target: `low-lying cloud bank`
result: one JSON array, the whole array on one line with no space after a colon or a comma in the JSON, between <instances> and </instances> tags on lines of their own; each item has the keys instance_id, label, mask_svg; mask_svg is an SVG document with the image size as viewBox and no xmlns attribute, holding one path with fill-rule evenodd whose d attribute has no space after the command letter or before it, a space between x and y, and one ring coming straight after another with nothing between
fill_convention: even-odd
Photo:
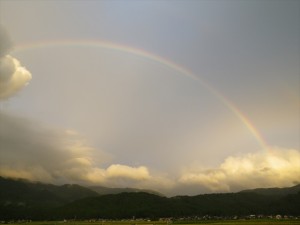
<instances>
[{"instance_id":1,"label":"low-lying cloud bank","mask_svg":"<svg viewBox=\"0 0 300 225\"><path fill-rule=\"evenodd\" d=\"M170 185L168 180L157 175L151 175L148 168L144 166L133 167L128 165L112 164L106 167L102 166L101 162L107 164L111 156L103 151L97 150L90 146L84 138L74 131L57 129L27 118L22 117L11 113L6 113L0 110L0 121L1 125L0 134L0 176L16 178L22 178L32 180L59 184L68 183L77 183L85 185L101 185L111 187L132 187L158 189Z\"/></svg>"},{"instance_id":2,"label":"low-lying cloud bank","mask_svg":"<svg viewBox=\"0 0 300 225\"><path fill-rule=\"evenodd\" d=\"M74 131L65 131L48 127L35 121L8 113L0 112L1 129L0 130L0 141L1 145L0 152L0 176L8 177L23 178L34 180L57 183L70 182L89 183L110 184L110 185L122 182L126 185L137 183L140 181L149 180L151 177L147 168L143 166L133 167L118 164L114 164L105 169L95 164L96 159L94 155L96 151L86 143L86 140ZM99 161L104 160L107 154L103 153L100 157Z\"/></svg>"},{"instance_id":3,"label":"low-lying cloud bank","mask_svg":"<svg viewBox=\"0 0 300 225\"><path fill-rule=\"evenodd\" d=\"M100 163L96 163L99 159L107 164L108 160L105 153L99 155L99 151L88 145L85 139L74 131L64 131L48 127L35 121L8 113L0 112L1 127L0 132L0 176L8 177L23 178L59 184L66 183L76 183L88 185L99 185L111 187L131 187L153 189L168 195L188 194L193 195L202 193L219 192L231 192L249 188L266 187L279 187L290 186L300 183L300 152L296 150L275 148L260 152L250 153L240 156L230 156L217 168L202 170L188 169L178 178L171 178L174 174L160 174L151 172L151 168L144 166L133 167L128 165L114 164L104 167ZM99 156L94 156L96 151Z\"/></svg>"},{"instance_id":4,"label":"low-lying cloud bank","mask_svg":"<svg viewBox=\"0 0 300 225\"><path fill-rule=\"evenodd\" d=\"M240 156L231 156L225 159L223 163L217 168L195 171L187 171L183 173L179 180L180 185L187 186L195 186L204 187L206 190L216 192L231 192L245 189L261 187L282 187L291 186L300 183L300 153L298 150L292 149L268 148L270 149L254 153L250 153Z\"/></svg>"}]
</instances>

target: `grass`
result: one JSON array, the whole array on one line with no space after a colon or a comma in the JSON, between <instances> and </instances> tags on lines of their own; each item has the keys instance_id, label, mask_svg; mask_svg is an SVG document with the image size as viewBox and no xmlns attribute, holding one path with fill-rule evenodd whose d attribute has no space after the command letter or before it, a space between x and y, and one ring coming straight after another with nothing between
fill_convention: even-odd
<instances>
[{"instance_id":1,"label":"grass","mask_svg":"<svg viewBox=\"0 0 300 225\"><path fill-rule=\"evenodd\" d=\"M251 220L218 220L200 221L196 222L198 223L193 223L193 225L198 225L196 224L203 225L295 225L299 224L300 225L300 220L284 220L286 219L279 220L268 219L270 220L263 219L253 219ZM95 222L81 221L72 221L68 222L58 221L51 221L47 222L30 222L25 224L32 225L167 225L167 224L171 225L172 223L163 222L159 221L152 221L148 222L144 221L105 221L103 222L99 221ZM10 223L10 225L19 225L22 223ZM191 225L188 223L180 223L180 225Z\"/></svg>"}]
</instances>

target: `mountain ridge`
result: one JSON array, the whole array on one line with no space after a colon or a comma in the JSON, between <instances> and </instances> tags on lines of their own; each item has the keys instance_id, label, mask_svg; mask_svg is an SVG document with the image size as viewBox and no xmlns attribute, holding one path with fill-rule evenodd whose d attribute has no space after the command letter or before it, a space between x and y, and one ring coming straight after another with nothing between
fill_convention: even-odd
<instances>
[{"instance_id":1,"label":"mountain ridge","mask_svg":"<svg viewBox=\"0 0 300 225\"><path fill-rule=\"evenodd\" d=\"M299 192L300 192L300 184L298 184L296 185L291 187L287 187L277 188L279 187L273 188L260 188L250 189L239 191L242 192L250 192L257 193L265 195L282 195L295 194Z\"/></svg>"},{"instance_id":2,"label":"mountain ridge","mask_svg":"<svg viewBox=\"0 0 300 225\"><path fill-rule=\"evenodd\" d=\"M300 185L286 188L262 188L246 190L235 193L225 193L203 194L192 196L181 196L167 197L147 192L143 192L138 189L113 189L113 191L119 191L123 190L126 192L101 195L94 191L76 184L67 184L59 186L51 184L47 184L19 179L12 179L0 177L0 220L19 219L47 220L68 219L73 219L75 214L78 219L97 218L117 219L132 218L148 218L157 219L161 217L168 217L203 216L207 215L218 216L226 216L258 214L271 215L281 214L286 215L300 215Z\"/></svg>"},{"instance_id":3,"label":"mountain ridge","mask_svg":"<svg viewBox=\"0 0 300 225\"><path fill-rule=\"evenodd\" d=\"M164 195L156 191L146 189L128 188L130 187L122 188L113 188L101 186L88 186L86 187L96 192L100 195L115 194L117 194L125 192L129 193L134 192L134 193L139 192L143 192L152 194L161 196L165 196Z\"/></svg>"}]
</instances>

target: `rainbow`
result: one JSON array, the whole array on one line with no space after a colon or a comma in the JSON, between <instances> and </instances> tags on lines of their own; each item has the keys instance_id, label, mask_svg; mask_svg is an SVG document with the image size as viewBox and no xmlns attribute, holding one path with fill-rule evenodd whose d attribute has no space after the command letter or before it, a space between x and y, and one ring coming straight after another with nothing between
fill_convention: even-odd
<instances>
[{"instance_id":1,"label":"rainbow","mask_svg":"<svg viewBox=\"0 0 300 225\"><path fill-rule=\"evenodd\" d=\"M184 76L188 77L198 82L204 87L227 107L245 126L254 137L262 148L266 150L268 149L268 145L260 133L255 127L248 117L241 111L227 98L223 95L217 90L202 79L186 68L158 55L148 52L142 49L132 47L112 42L101 40L47 40L47 41L27 43L15 46L13 53L14 52L21 52L23 51L41 48L62 47L70 46L79 47L88 47L106 49L123 52L137 56L156 62L176 71Z\"/></svg>"}]
</instances>

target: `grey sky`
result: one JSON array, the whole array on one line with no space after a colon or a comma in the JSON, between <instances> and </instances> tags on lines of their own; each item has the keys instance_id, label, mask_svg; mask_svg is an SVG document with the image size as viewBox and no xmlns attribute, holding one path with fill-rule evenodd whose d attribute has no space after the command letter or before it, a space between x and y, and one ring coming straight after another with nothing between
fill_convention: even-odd
<instances>
[{"instance_id":1,"label":"grey sky","mask_svg":"<svg viewBox=\"0 0 300 225\"><path fill-rule=\"evenodd\" d=\"M13 53L32 74L33 78L29 85L15 96L1 103L4 114L19 115L45 125L36 128L43 130L45 126L51 129L71 130L78 134L94 155L89 172L94 175L99 167L97 182L101 185L147 187L159 189L156 184L165 181L164 192L174 194L188 190L189 195L199 192L237 190L241 188L254 187L256 183L261 186L286 185L300 181L300 175L275 183L270 174L260 175L268 177L266 183L257 182L252 169L238 175L230 172L229 161L239 165L240 161L247 160L254 165L266 166L270 159L246 125L210 91L198 82L164 65L128 52L89 46L59 46L32 48L21 51L17 46L24 46L28 43L49 43L62 40L104 40L158 55L187 69L200 79L208 83L234 104L260 133L277 159L281 159L289 165L285 172L299 170L291 160L291 155L299 155L300 135L300 1L115 1L12 1L0 0L0 22L10 34L15 46ZM139 182L131 178L126 183L111 178L110 171L123 170L127 175L138 169L143 181ZM254 181L238 186L232 180L241 178L246 175ZM59 175L68 177L65 170L61 169ZM6 156L6 150L1 146L1 155ZM90 183L92 179L78 179ZM15 153L28 150L15 149ZM109 166L121 164L128 167ZM221 170L225 174L216 177ZM212 179L220 181L213 185ZM57 147L56 153L64 148Z\"/></svg>"}]
</instances>

